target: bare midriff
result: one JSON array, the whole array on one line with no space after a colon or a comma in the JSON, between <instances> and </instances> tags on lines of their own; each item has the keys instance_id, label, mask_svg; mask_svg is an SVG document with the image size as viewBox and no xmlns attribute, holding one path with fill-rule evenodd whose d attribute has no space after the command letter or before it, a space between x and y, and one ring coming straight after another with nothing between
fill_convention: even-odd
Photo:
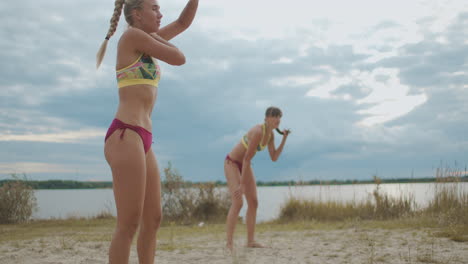
<instances>
[{"instance_id":1,"label":"bare midriff","mask_svg":"<svg viewBox=\"0 0 468 264\"><path fill-rule=\"evenodd\" d=\"M242 163L246 152L246 150L245 148L240 141L239 141L234 148L233 148L229 154L229 157L234 160L239 162Z\"/></svg>"},{"instance_id":2,"label":"bare midriff","mask_svg":"<svg viewBox=\"0 0 468 264\"><path fill-rule=\"evenodd\" d=\"M157 87L144 84L137 84L139 85L134 85L123 87L119 89L119 103L116 115L116 118L127 124L140 126L151 132L152 130L152 125L151 116L157 97Z\"/></svg>"}]
</instances>

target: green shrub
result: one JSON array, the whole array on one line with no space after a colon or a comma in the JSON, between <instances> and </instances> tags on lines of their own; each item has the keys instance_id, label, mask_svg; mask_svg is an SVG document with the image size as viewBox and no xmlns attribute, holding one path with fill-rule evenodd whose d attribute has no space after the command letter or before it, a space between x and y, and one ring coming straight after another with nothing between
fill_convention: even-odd
<instances>
[{"instance_id":1,"label":"green shrub","mask_svg":"<svg viewBox=\"0 0 468 264\"><path fill-rule=\"evenodd\" d=\"M162 199L163 221L174 222L185 224L193 224L201 221L208 222L224 222L230 206L230 200L228 194L218 189L214 183L208 183L193 185L183 180L183 178L175 168L173 168L170 161L164 171L164 179L162 182Z\"/></svg>"},{"instance_id":2,"label":"green shrub","mask_svg":"<svg viewBox=\"0 0 468 264\"><path fill-rule=\"evenodd\" d=\"M198 221L217 222L224 222L225 220L231 204L229 194L227 191L219 191L213 183L208 183L206 184L201 184L196 187L198 192L193 213L193 217Z\"/></svg>"}]
</instances>

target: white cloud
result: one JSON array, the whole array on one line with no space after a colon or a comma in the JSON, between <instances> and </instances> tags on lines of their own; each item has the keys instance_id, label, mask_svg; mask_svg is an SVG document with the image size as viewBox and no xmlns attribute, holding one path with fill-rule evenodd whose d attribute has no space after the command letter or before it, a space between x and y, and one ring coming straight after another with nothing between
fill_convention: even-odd
<instances>
[{"instance_id":1,"label":"white cloud","mask_svg":"<svg viewBox=\"0 0 468 264\"><path fill-rule=\"evenodd\" d=\"M50 20L57 23L60 23L64 21L64 17L60 15L56 14L53 14L49 16Z\"/></svg>"},{"instance_id":2,"label":"white cloud","mask_svg":"<svg viewBox=\"0 0 468 264\"><path fill-rule=\"evenodd\" d=\"M278 78L274 78L269 80L269 83L274 86L300 86L312 84L319 82L322 78L322 77L317 75L313 75L311 76L290 76Z\"/></svg>"},{"instance_id":3,"label":"white cloud","mask_svg":"<svg viewBox=\"0 0 468 264\"><path fill-rule=\"evenodd\" d=\"M24 110L7 108L0 108L0 120L6 120L6 122L0 123L0 142L16 141L21 142L40 142L63 143L70 143L79 142L85 139L90 139L104 137L106 131L102 129L98 129L90 127L84 127L74 121L46 115L39 111ZM14 119L14 122L9 121ZM77 129L72 129L73 126Z\"/></svg>"},{"instance_id":4,"label":"white cloud","mask_svg":"<svg viewBox=\"0 0 468 264\"><path fill-rule=\"evenodd\" d=\"M282 2L267 0L250 1L246 0L231 1L225 0L208 0L203 2L203 8L209 11L202 17L197 18L197 25L207 31L229 33L220 35L225 38L238 37L250 39L273 38L282 38L300 29L314 29L318 34L314 34L327 43L331 42L338 43L348 41L350 36L362 33L363 29L370 28L382 21L396 21L404 28L412 27L421 19L427 17L436 17L437 19L432 26L432 31L440 31L444 29L459 10L468 9L463 1L449 1L431 0L409 1L399 0L388 2L365 0L352 1L348 2L339 0L320 1L293 0L286 2ZM323 31L317 28L323 26ZM406 36L410 36L411 30ZM261 17L258 12L262 12Z\"/></svg>"},{"instance_id":5,"label":"white cloud","mask_svg":"<svg viewBox=\"0 0 468 264\"><path fill-rule=\"evenodd\" d=\"M235 144L235 142L238 142L241 138L247 131L245 130L237 130L237 131L230 133L225 134L218 138L213 141L213 145L216 146L222 146Z\"/></svg>"},{"instance_id":6,"label":"white cloud","mask_svg":"<svg viewBox=\"0 0 468 264\"><path fill-rule=\"evenodd\" d=\"M367 63L375 63L381 60L388 58L394 57L398 55L398 54L395 50L388 52L381 52L369 50L368 52L367 50L367 54L371 55L371 56L362 62Z\"/></svg>"},{"instance_id":7,"label":"white cloud","mask_svg":"<svg viewBox=\"0 0 468 264\"><path fill-rule=\"evenodd\" d=\"M206 69L218 71L226 71L230 69L232 64L230 60L224 59L216 59L206 58L202 58L201 60L197 62L193 62L194 64Z\"/></svg>"},{"instance_id":8,"label":"white cloud","mask_svg":"<svg viewBox=\"0 0 468 264\"><path fill-rule=\"evenodd\" d=\"M105 64L102 64L98 71L93 65L89 65L89 60L84 60L77 56L73 56L66 59L59 59L51 63L60 67L67 68L74 71L76 74L65 75L57 76L56 79L58 84L53 92L70 92L70 90L88 90L96 87L98 80L102 80L111 76L115 76L115 72L112 67Z\"/></svg>"},{"instance_id":9,"label":"white cloud","mask_svg":"<svg viewBox=\"0 0 468 264\"><path fill-rule=\"evenodd\" d=\"M291 64L293 61L293 59L286 57L281 57L271 62L274 64Z\"/></svg>"},{"instance_id":10,"label":"white cloud","mask_svg":"<svg viewBox=\"0 0 468 264\"><path fill-rule=\"evenodd\" d=\"M451 76L468 76L468 73L466 72L461 71L457 71L457 72L450 73Z\"/></svg>"},{"instance_id":11,"label":"white cloud","mask_svg":"<svg viewBox=\"0 0 468 264\"><path fill-rule=\"evenodd\" d=\"M403 97L407 95L409 91L409 86L401 84L399 77L398 78L399 71L398 69L382 68L377 68L370 72L359 72L354 76L362 86L370 89L371 93L364 98L357 101L358 104L366 104L379 103L384 102L390 100L396 100Z\"/></svg>"},{"instance_id":12,"label":"white cloud","mask_svg":"<svg viewBox=\"0 0 468 264\"><path fill-rule=\"evenodd\" d=\"M360 121L357 125L364 126L371 126L389 121L405 115L412 111L413 109L427 101L427 96L423 94L413 96L407 95L400 98L388 99L372 107L358 111L357 113L360 114L369 116Z\"/></svg>"},{"instance_id":13,"label":"white cloud","mask_svg":"<svg viewBox=\"0 0 468 264\"><path fill-rule=\"evenodd\" d=\"M347 93L333 93L339 88L345 85L355 85L359 87L361 91L367 91L370 93L363 98L357 98L356 103L364 108L356 113L367 116L357 124L359 125L370 126L383 123L405 115L410 112L416 107L427 101L427 97L425 94L413 95L409 95L409 87L400 83L399 75L398 69L378 68L370 72L353 70L344 76L332 76L326 82L315 87L306 94L308 96L328 99L351 100L353 96Z\"/></svg>"},{"instance_id":14,"label":"white cloud","mask_svg":"<svg viewBox=\"0 0 468 264\"><path fill-rule=\"evenodd\" d=\"M106 130L94 129L81 129L83 130L71 131L65 131L57 133L33 134L0 134L0 141L14 141L37 142L65 143L70 143L79 142L84 139L96 138L105 136Z\"/></svg>"},{"instance_id":15,"label":"white cloud","mask_svg":"<svg viewBox=\"0 0 468 264\"><path fill-rule=\"evenodd\" d=\"M6 163L2 162L0 165L0 173L6 174L13 173L27 173L25 174L32 173L69 173L76 172L76 168L65 164L39 163L41 162L26 162Z\"/></svg>"},{"instance_id":16,"label":"white cloud","mask_svg":"<svg viewBox=\"0 0 468 264\"><path fill-rule=\"evenodd\" d=\"M351 77L347 76L332 76L326 83L318 85L318 86L310 90L306 95L309 96L314 97L318 97L324 99L338 99L349 100L351 96L344 94L346 95L335 95L331 93L343 85L351 84L353 80L352 79Z\"/></svg>"},{"instance_id":17,"label":"white cloud","mask_svg":"<svg viewBox=\"0 0 468 264\"><path fill-rule=\"evenodd\" d=\"M410 112L416 107L427 101L427 97L425 94L413 95L409 95L409 87L401 83L398 77L399 71L396 69L390 69L378 68L370 73L362 73L357 76L363 86L371 90L370 94L364 98L357 101L358 104L371 104L371 107L358 111L358 114L369 115L357 124L359 125L370 126L386 122L405 115ZM386 77L386 80L377 80L378 75Z\"/></svg>"}]
</instances>

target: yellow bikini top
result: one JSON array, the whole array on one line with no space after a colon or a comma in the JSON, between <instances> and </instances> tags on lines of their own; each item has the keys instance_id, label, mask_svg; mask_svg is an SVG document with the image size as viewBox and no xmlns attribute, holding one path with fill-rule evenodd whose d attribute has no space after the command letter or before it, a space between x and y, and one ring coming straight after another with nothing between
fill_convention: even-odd
<instances>
[{"instance_id":1,"label":"yellow bikini top","mask_svg":"<svg viewBox=\"0 0 468 264\"><path fill-rule=\"evenodd\" d=\"M132 85L141 84L148 84L157 87L160 79L160 68L156 60L153 60L151 56L145 54L141 54L135 62L128 66L124 68L117 70L116 74L118 86L120 88Z\"/></svg>"},{"instance_id":2,"label":"yellow bikini top","mask_svg":"<svg viewBox=\"0 0 468 264\"><path fill-rule=\"evenodd\" d=\"M256 151L262 151L267 146L269 141L269 136L266 145L262 146L261 143L262 142L264 137L266 133L266 128L265 124L262 124L262 138L259 143L259 144L256 149ZM248 138L247 134L243 136L241 140L242 143L247 150L248 146Z\"/></svg>"}]
</instances>

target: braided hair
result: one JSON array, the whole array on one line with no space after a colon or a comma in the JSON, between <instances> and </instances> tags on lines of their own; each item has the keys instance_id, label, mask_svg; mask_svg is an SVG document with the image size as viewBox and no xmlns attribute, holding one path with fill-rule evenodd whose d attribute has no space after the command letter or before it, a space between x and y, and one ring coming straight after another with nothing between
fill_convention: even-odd
<instances>
[{"instance_id":1,"label":"braided hair","mask_svg":"<svg viewBox=\"0 0 468 264\"><path fill-rule=\"evenodd\" d=\"M115 0L114 12L110 20L110 26L105 38L98 51L96 57L96 66L98 69L104 57L109 39L113 36L116 31L121 14L123 8L124 10L125 18L128 24L132 25L133 23L131 11L134 9L141 9L143 5L144 0Z\"/></svg>"}]
</instances>

